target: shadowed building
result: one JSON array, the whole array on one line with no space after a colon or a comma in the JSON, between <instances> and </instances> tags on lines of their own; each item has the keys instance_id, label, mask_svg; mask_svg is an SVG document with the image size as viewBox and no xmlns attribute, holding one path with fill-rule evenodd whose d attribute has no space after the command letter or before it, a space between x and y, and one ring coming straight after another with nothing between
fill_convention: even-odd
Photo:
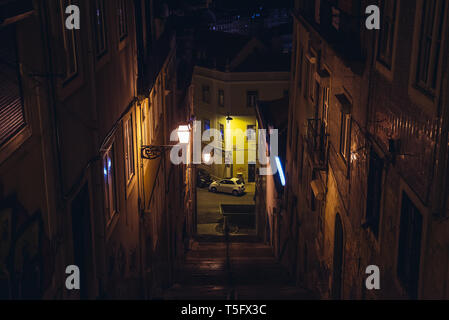
<instances>
[{"instance_id":1,"label":"shadowed building","mask_svg":"<svg viewBox=\"0 0 449 320\"><path fill-rule=\"evenodd\" d=\"M152 162L141 157L141 145L168 144L169 132L190 119L192 102L190 92L176 86L175 41L162 5L158 2L140 0L94 1L59 1L1 1L0 35L2 44L0 52L0 203L0 296L7 299L44 298L52 299L71 298L140 298L157 296L160 288L169 286L176 261L184 251L184 241L193 229L190 221L192 204L190 197L191 176L186 166L173 167L166 156ZM81 30L70 30L65 27L65 8L69 3L79 5L81 17ZM81 269L81 291L70 291L65 288L66 266L75 264Z\"/></svg>"},{"instance_id":2,"label":"shadowed building","mask_svg":"<svg viewBox=\"0 0 449 320\"><path fill-rule=\"evenodd\" d=\"M449 298L447 250L449 241L447 231L447 150L448 66L445 58L448 54L448 4L444 1L379 1L382 18L381 29L370 31L365 28L364 10L372 2L362 1L296 1L294 36L294 48L289 126L286 205L288 214L282 217L281 246L285 243L287 249L281 258L297 276L298 282L316 290L323 298ZM380 267L381 290L368 291L365 286L366 269L370 264Z\"/></svg>"}]
</instances>

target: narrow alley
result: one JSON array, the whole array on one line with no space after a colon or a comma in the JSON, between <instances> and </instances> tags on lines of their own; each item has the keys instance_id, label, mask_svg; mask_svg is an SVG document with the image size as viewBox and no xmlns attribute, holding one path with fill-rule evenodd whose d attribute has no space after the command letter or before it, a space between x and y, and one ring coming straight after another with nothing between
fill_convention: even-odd
<instances>
[{"instance_id":1,"label":"narrow alley","mask_svg":"<svg viewBox=\"0 0 449 320\"><path fill-rule=\"evenodd\" d=\"M177 274L175 283L164 295L164 300L288 300L313 299L312 295L307 291L296 286L282 265L276 261L270 247L250 238L243 239L239 236L239 240L223 242L203 238L198 239L194 244L192 250L187 254L184 262Z\"/></svg>"}]
</instances>

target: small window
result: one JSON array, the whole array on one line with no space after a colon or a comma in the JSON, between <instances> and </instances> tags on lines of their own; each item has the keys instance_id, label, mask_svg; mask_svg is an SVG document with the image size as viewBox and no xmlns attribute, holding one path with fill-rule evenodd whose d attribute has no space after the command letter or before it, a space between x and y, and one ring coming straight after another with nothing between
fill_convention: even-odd
<instances>
[{"instance_id":1,"label":"small window","mask_svg":"<svg viewBox=\"0 0 449 320\"><path fill-rule=\"evenodd\" d=\"M95 50L97 58L101 58L105 54L107 50L107 41L106 26L105 19L106 21L105 12L105 0L93 0L94 7L93 5L94 15L93 13L94 21L94 26L95 46Z\"/></svg>"},{"instance_id":2,"label":"small window","mask_svg":"<svg viewBox=\"0 0 449 320\"><path fill-rule=\"evenodd\" d=\"M107 225L112 219L117 211L117 204L116 183L115 162L114 147L113 143L105 153L103 157L104 184L104 189L105 211Z\"/></svg>"},{"instance_id":3,"label":"small window","mask_svg":"<svg viewBox=\"0 0 449 320\"><path fill-rule=\"evenodd\" d=\"M257 104L258 100L258 92L256 91L248 91L247 94L247 107L250 108L255 108Z\"/></svg>"},{"instance_id":4,"label":"small window","mask_svg":"<svg viewBox=\"0 0 449 320\"><path fill-rule=\"evenodd\" d=\"M322 121L326 128L328 126L328 122L329 106L330 92L330 88L328 87L324 87L323 90L323 102L322 117Z\"/></svg>"},{"instance_id":5,"label":"small window","mask_svg":"<svg viewBox=\"0 0 449 320\"><path fill-rule=\"evenodd\" d=\"M127 14L126 5L126 1L124 0L119 0L117 11L118 18L119 34L120 41L124 40L127 37L128 33Z\"/></svg>"},{"instance_id":6,"label":"small window","mask_svg":"<svg viewBox=\"0 0 449 320\"><path fill-rule=\"evenodd\" d=\"M340 152L346 162L347 161L349 160L350 148L350 141L351 119L351 115L346 113L342 112L341 118L340 143Z\"/></svg>"},{"instance_id":7,"label":"small window","mask_svg":"<svg viewBox=\"0 0 449 320\"><path fill-rule=\"evenodd\" d=\"M203 85L202 88L202 101L205 103L210 103L210 87L207 85Z\"/></svg>"},{"instance_id":8,"label":"small window","mask_svg":"<svg viewBox=\"0 0 449 320\"><path fill-rule=\"evenodd\" d=\"M417 77L416 81L418 86L425 91L433 95L436 89L438 80L440 76L442 68L441 62L442 46L442 39L444 20L446 9L447 1L443 0L435 0L431 1L424 1L422 12L421 30L419 52L417 64Z\"/></svg>"},{"instance_id":9,"label":"small window","mask_svg":"<svg viewBox=\"0 0 449 320\"><path fill-rule=\"evenodd\" d=\"M218 104L220 107L224 107L224 90L218 90Z\"/></svg>"},{"instance_id":10,"label":"small window","mask_svg":"<svg viewBox=\"0 0 449 320\"><path fill-rule=\"evenodd\" d=\"M378 55L378 59L383 65L389 69L391 69L392 65L393 50L394 44L394 37L396 26L396 20L397 0L383 0L381 3L381 16L382 22L381 28L379 34Z\"/></svg>"},{"instance_id":11,"label":"small window","mask_svg":"<svg viewBox=\"0 0 449 320\"><path fill-rule=\"evenodd\" d=\"M366 211L366 223L368 228L370 228L374 235L378 238L381 207L382 185L382 179L384 163L374 150L371 150L369 163L368 184L367 200Z\"/></svg>"},{"instance_id":12,"label":"small window","mask_svg":"<svg viewBox=\"0 0 449 320\"><path fill-rule=\"evenodd\" d=\"M407 195L403 192L400 225L399 241L398 256L398 261L397 272L399 280L411 299L416 299L418 296L419 276L420 264L421 242L423 217L420 212Z\"/></svg>"},{"instance_id":13,"label":"small window","mask_svg":"<svg viewBox=\"0 0 449 320\"><path fill-rule=\"evenodd\" d=\"M134 156L133 132L133 118L132 113L129 118L124 122L124 131L125 151L125 155L126 175L128 184L133 178L135 173Z\"/></svg>"}]
</instances>

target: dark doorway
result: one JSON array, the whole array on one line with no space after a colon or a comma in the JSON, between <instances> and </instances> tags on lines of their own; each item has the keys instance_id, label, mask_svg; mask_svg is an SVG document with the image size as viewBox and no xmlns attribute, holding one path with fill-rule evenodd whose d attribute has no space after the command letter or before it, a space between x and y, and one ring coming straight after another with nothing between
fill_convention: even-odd
<instances>
[{"instance_id":1,"label":"dark doorway","mask_svg":"<svg viewBox=\"0 0 449 320\"><path fill-rule=\"evenodd\" d=\"M332 280L333 278L332 289L332 295L333 299L337 300L341 299L342 283L342 275L343 253L343 229L341 219L338 213L335 220L334 244L333 265L333 275Z\"/></svg>"},{"instance_id":2,"label":"dark doorway","mask_svg":"<svg viewBox=\"0 0 449 320\"><path fill-rule=\"evenodd\" d=\"M256 165L254 164L249 164L248 167L248 182L255 182L256 176Z\"/></svg>"},{"instance_id":3,"label":"dark doorway","mask_svg":"<svg viewBox=\"0 0 449 320\"><path fill-rule=\"evenodd\" d=\"M86 183L73 201L71 206L72 226L74 264L79 267L80 273L80 299L88 299L88 291L89 283L86 271L90 269L90 259L92 252L91 233L90 210L90 202L88 188Z\"/></svg>"}]
</instances>

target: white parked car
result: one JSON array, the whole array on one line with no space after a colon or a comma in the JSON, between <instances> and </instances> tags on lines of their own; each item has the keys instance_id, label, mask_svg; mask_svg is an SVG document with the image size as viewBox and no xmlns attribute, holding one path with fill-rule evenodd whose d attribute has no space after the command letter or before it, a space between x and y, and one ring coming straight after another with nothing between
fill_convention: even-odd
<instances>
[{"instance_id":1,"label":"white parked car","mask_svg":"<svg viewBox=\"0 0 449 320\"><path fill-rule=\"evenodd\" d=\"M236 196L243 194L245 190L245 186L242 180L241 180L237 178L233 178L231 179L225 179L217 181L211 183L209 187L209 191L214 193L219 192L228 193L232 194Z\"/></svg>"}]
</instances>

